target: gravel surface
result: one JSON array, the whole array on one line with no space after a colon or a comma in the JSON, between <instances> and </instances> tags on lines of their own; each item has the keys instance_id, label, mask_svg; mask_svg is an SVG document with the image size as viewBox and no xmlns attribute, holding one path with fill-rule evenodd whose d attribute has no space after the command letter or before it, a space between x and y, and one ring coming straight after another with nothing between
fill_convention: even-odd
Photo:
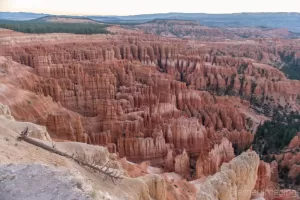
<instances>
[{"instance_id":1,"label":"gravel surface","mask_svg":"<svg viewBox=\"0 0 300 200\"><path fill-rule=\"evenodd\" d=\"M67 170L58 168L50 167L46 165L37 164L27 165L23 164L21 165L0 165L0 200L92 200L93 193L91 187L86 185L84 181L83 177L78 174L73 174Z\"/></svg>"}]
</instances>

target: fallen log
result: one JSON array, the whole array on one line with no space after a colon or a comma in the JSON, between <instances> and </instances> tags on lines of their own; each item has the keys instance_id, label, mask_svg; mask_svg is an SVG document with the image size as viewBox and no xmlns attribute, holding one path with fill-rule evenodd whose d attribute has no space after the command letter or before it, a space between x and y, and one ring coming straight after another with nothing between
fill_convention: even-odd
<instances>
[{"instance_id":1,"label":"fallen log","mask_svg":"<svg viewBox=\"0 0 300 200\"><path fill-rule=\"evenodd\" d=\"M66 157L73 160L79 164L83 166L87 167L93 170L93 171L102 173L111 178L112 181L115 185L115 180L119 180L124 178L123 177L122 173L118 170L111 168L109 168L109 160L104 166L100 166L96 165L93 161L88 163L87 159L80 159L80 158L73 155L72 156L57 149L56 149L54 145L52 147L32 138L31 139L28 135L28 127L26 127L26 128L20 135L17 139L20 141L24 141L28 143L43 149L52 153L54 153L61 156ZM86 156L83 157L86 158Z\"/></svg>"}]
</instances>

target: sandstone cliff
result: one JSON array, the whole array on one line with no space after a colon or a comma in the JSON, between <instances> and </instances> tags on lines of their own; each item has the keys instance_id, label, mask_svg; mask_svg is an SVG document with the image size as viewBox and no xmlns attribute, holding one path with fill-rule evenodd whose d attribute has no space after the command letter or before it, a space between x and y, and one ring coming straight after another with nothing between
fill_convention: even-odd
<instances>
[{"instance_id":1,"label":"sandstone cliff","mask_svg":"<svg viewBox=\"0 0 300 200\"><path fill-rule=\"evenodd\" d=\"M200 187L199 191L197 195L197 199L202 200L226 200L230 199L243 200L248 200L251 196L251 192L255 186L257 176L257 172L259 164L259 159L258 155L254 152L246 152L235 158L230 162L222 165L220 172L217 173L204 182Z\"/></svg>"}]
</instances>

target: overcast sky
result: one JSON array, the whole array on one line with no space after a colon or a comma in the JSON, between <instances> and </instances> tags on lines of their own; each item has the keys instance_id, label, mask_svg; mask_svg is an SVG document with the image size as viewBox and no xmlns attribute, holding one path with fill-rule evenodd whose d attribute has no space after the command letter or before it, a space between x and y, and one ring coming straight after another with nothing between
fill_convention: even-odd
<instances>
[{"instance_id":1,"label":"overcast sky","mask_svg":"<svg viewBox=\"0 0 300 200\"><path fill-rule=\"evenodd\" d=\"M129 15L155 13L177 12L196 13L225 13L248 12L300 12L300 0L138 0L63 0L0 0L0 11L28 12L32 12L56 14L75 14L79 15L83 14L104 15Z\"/></svg>"}]
</instances>

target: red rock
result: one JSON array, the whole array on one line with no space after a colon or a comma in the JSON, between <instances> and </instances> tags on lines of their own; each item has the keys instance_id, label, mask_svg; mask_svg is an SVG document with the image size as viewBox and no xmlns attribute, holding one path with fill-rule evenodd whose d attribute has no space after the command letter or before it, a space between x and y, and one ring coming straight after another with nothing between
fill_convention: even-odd
<instances>
[{"instance_id":1,"label":"red rock","mask_svg":"<svg viewBox=\"0 0 300 200\"><path fill-rule=\"evenodd\" d=\"M289 149L298 148L300 147L300 133L298 133L290 142L288 146Z\"/></svg>"},{"instance_id":2,"label":"red rock","mask_svg":"<svg viewBox=\"0 0 300 200\"><path fill-rule=\"evenodd\" d=\"M220 145L216 144L214 147L208 154L200 155L197 161L196 168L196 178L201 178L202 176L206 176L211 175L219 171L220 166L225 162L228 162L234 158L234 150L231 143L228 140L224 138L221 143Z\"/></svg>"},{"instance_id":3,"label":"red rock","mask_svg":"<svg viewBox=\"0 0 300 200\"><path fill-rule=\"evenodd\" d=\"M258 192L264 192L266 190L269 183L271 179L271 171L270 166L269 164L262 161L261 160L258 169L257 176L258 176L254 190L256 190Z\"/></svg>"},{"instance_id":4,"label":"red rock","mask_svg":"<svg viewBox=\"0 0 300 200\"><path fill-rule=\"evenodd\" d=\"M254 48L253 44L241 42L237 47L230 43L213 43L164 38L132 31L124 31L110 36L98 35L81 37L76 35L35 35L11 36L9 40L6 36L0 39L5 48L1 49L1 55L9 56L9 59L1 58L1 66L6 76L1 76L0 81L8 90L0 98L11 108L12 114L16 119L34 122L46 126L52 137L59 139L77 141L106 146L112 152L118 152L121 157L125 156L130 160L155 160L155 164L163 164L166 157L166 170L173 169L173 159L185 149L189 157L193 159L211 152L215 144L220 144L224 136L241 150L248 148L254 138L247 124L247 117L256 118L256 114L250 110L249 101L235 98L218 96L214 94L238 95L248 100L252 94L263 101L267 102L266 97L274 99L272 104L291 105L291 109L297 109L296 99L300 92L300 82L287 80L281 71L265 64L258 63L254 60L259 53L248 55L253 59L245 58L242 54ZM19 101L17 102L10 91L17 91ZM216 51L223 49L224 56L216 55ZM172 149L173 158L168 155L168 149ZM267 46L261 46L265 53L269 50ZM231 51L238 56L234 57L227 54ZM241 64L247 65L246 69L241 69ZM34 100L34 104L25 103Z\"/></svg>"},{"instance_id":5,"label":"red rock","mask_svg":"<svg viewBox=\"0 0 300 200\"><path fill-rule=\"evenodd\" d=\"M174 158L173 154L173 150L169 149L168 148L168 152L167 155L165 159L164 170L166 171L170 171L170 172L174 171L175 158Z\"/></svg>"},{"instance_id":6,"label":"red rock","mask_svg":"<svg viewBox=\"0 0 300 200\"><path fill-rule=\"evenodd\" d=\"M190 164L189 157L187 153L184 148L183 153L175 157L175 167L174 165L175 170L174 171L179 174L183 176L184 177L189 177L190 175Z\"/></svg>"}]
</instances>

